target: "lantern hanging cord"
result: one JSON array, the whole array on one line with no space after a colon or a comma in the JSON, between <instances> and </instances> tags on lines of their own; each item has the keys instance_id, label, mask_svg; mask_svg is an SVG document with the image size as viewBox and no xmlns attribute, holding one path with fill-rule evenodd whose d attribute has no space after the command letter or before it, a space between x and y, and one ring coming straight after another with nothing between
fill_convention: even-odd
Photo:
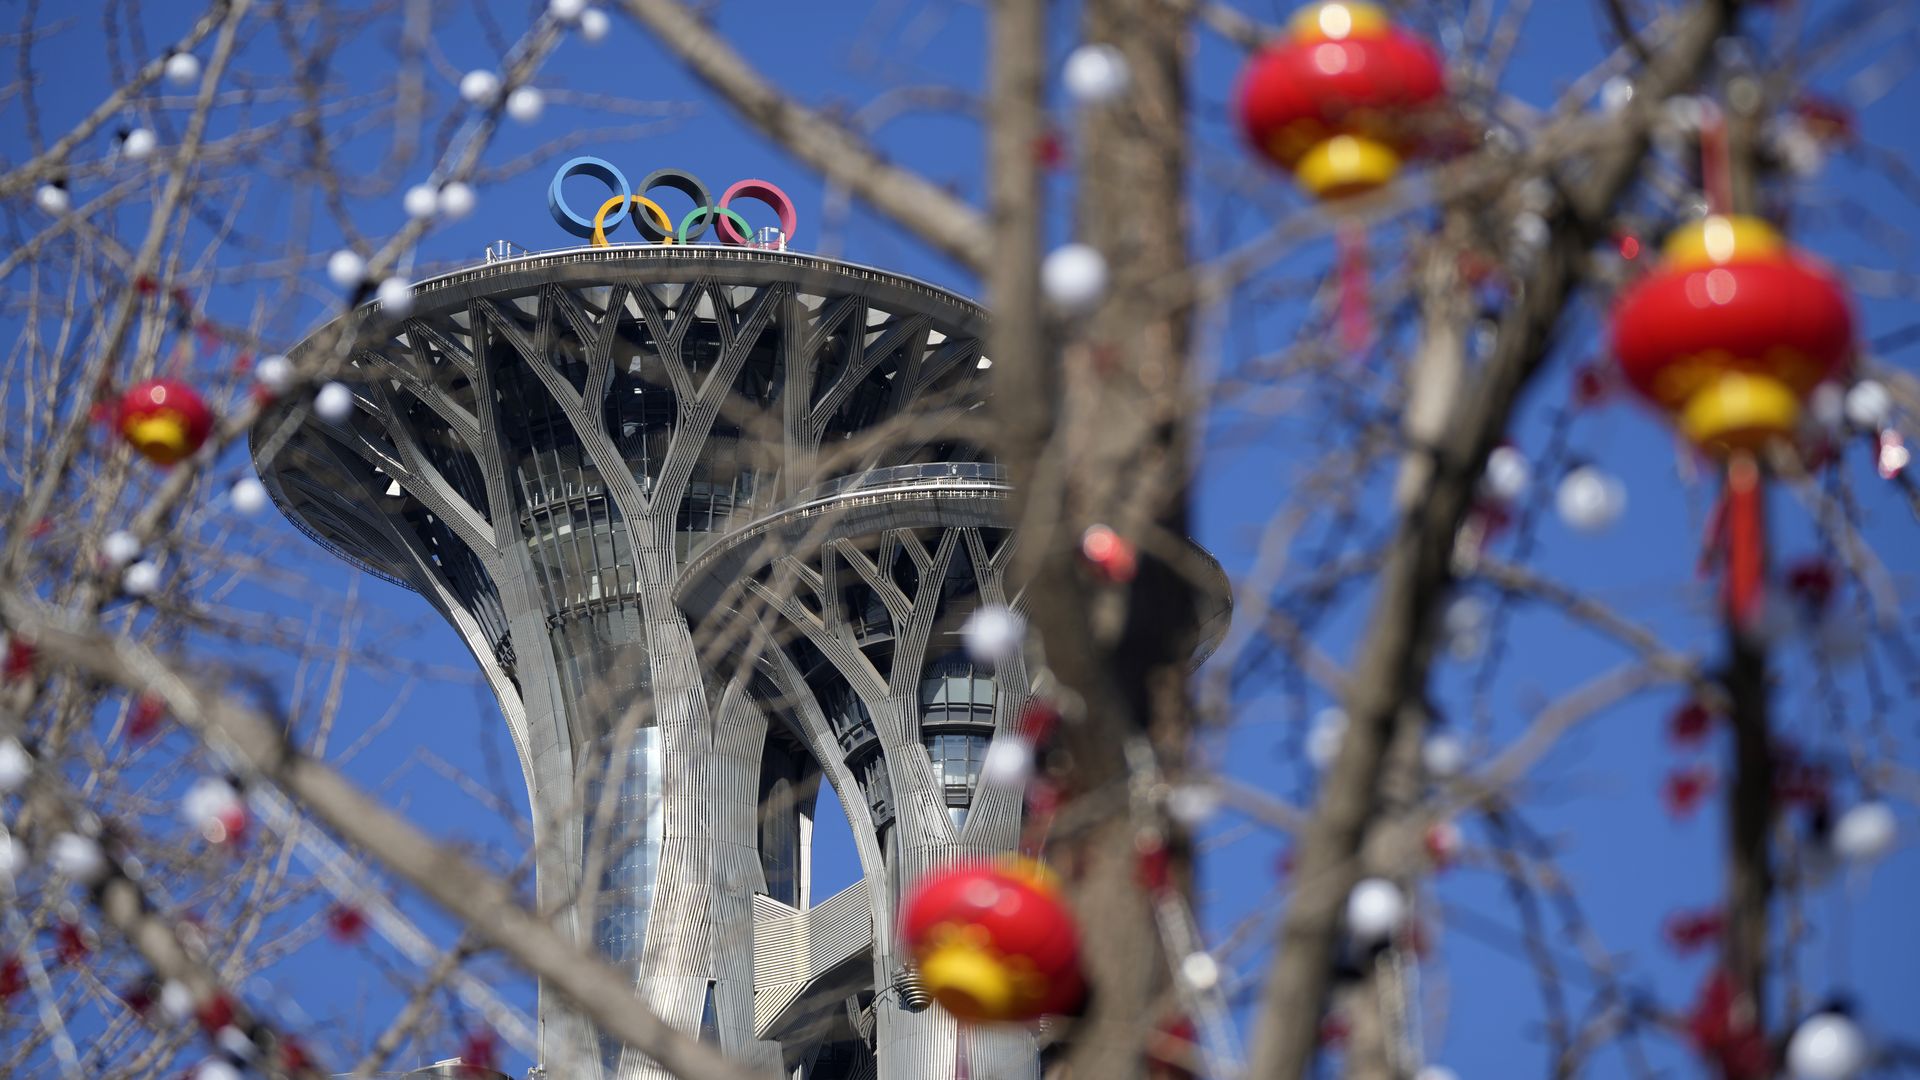
<instances>
[{"instance_id":1,"label":"lantern hanging cord","mask_svg":"<svg viewBox=\"0 0 1920 1080\"><path fill-rule=\"evenodd\" d=\"M1702 186L1707 199L1709 211L1717 216L1729 213L1733 210L1731 155L1725 112L1709 101L1703 107L1700 138Z\"/></svg>"}]
</instances>

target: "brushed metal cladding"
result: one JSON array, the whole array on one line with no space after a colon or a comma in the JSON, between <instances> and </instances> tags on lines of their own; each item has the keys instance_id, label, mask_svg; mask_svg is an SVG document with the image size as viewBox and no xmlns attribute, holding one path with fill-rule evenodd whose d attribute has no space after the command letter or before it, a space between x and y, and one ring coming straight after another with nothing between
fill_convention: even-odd
<instances>
[{"instance_id":1,"label":"brushed metal cladding","mask_svg":"<svg viewBox=\"0 0 1920 1080\"><path fill-rule=\"evenodd\" d=\"M867 883L862 879L813 908L802 911L763 895L754 897L754 971L756 1035L794 1048L794 1055L836 1026L848 997L871 985L874 927L867 895Z\"/></svg>"}]
</instances>

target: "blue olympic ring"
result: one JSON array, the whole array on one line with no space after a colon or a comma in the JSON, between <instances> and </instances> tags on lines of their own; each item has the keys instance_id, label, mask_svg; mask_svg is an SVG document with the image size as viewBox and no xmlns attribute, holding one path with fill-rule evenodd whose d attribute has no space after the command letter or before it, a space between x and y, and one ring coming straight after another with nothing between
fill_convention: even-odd
<instances>
[{"instance_id":1,"label":"blue olympic ring","mask_svg":"<svg viewBox=\"0 0 1920 1080\"><path fill-rule=\"evenodd\" d=\"M730 185L716 202L707 187L694 175L676 169L659 169L648 175L637 191L630 187L623 173L613 164L597 157L585 156L568 160L554 175L547 194L550 213L561 228L598 246L608 246L607 232L632 216L637 229L649 242L686 244L698 240L713 226L723 243L742 247L754 243L746 220L729 206L737 198L751 199L772 208L780 221L783 247L797 231L797 213L791 198L779 187L761 179L742 180ZM600 180L613 193L590 219L568 205L562 188L566 180L578 174ZM663 187L686 195L696 204L676 228L665 210L647 194Z\"/></svg>"}]
</instances>

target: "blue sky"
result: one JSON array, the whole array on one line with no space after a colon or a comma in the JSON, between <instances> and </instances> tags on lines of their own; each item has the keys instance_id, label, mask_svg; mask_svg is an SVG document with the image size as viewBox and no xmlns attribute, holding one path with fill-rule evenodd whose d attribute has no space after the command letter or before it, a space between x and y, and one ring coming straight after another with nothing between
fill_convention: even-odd
<instances>
[{"instance_id":1,"label":"blue sky","mask_svg":"<svg viewBox=\"0 0 1920 1080\"><path fill-rule=\"evenodd\" d=\"M1622 401L1562 416L1574 367L1603 353L1602 317L1589 307L1574 314L1551 370L1529 394L1514 438L1535 462L1533 568L1596 595L1686 652L1714 655L1710 592L1692 569L1712 486L1682 477L1672 437L1640 408ZM1679 694L1649 691L1584 723L1530 778L1519 814L1552 848L1593 929L1629 984L1671 1010L1690 1002L1708 961L1673 957L1658 938L1666 914L1711 905L1718 892L1721 824L1714 808L1677 823L1661 808L1657 788L1669 767L1718 757L1681 758L1666 744L1661 727ZM350 573L270 516L255 525L327 601L308 607L286 589L242 588L231 602L292 619L314 615L314 637L331 642L341 596L354 587L362 642L434 669L421 678L365 670L350 677L336 747L364 740L348 770L429 827L472 842L506 865L517 843L513 828L434 769L432 755L518 808L525 802L503 723L466 672L471 660L418 597ZM635 29L621 21L598 48L569 39L537 81L545 87L690 105L656 133L558 152L483 190L472 218L434 231L418 252L423 265L476 261L485 243L505 238L539 250L571 244L547 217L543 192L554 167L576 152L609 158L632 179L668 165L694 171L716 190L741 177L772 179L800 204L799 249L822 249L822 186L801 167L746 130ZM934 82L977 89L983 61L980 8L899 0L731 0L716 7L715 25L780 84L812 104L858 107L889 88ZM1531 1076L1545 1070L1538 987L1510 932L1518 924L1500 878L1469 864L1438 879L1439 948L1422 970L1430 1052L1465 1077ZM1872 1030L1920 1042L1920 1016L1909 1006L1920 949L1906 902L1920 884L1920 845L1906 844L1867 878L1811 897L1812 938L1799 955L1810 992L1853 991ZM1459 731L1501 742L1520 730L1539 704L1627 659L1625 654L1549 613L1515 606L1499 637L1503 656L1484 699L1476 699L1483 659L1443 663L1436 685L1439 707ZM1288 497L1288 483L1329 429L1311 408L1229 442L1210 443L1197 503L1196 534L1235 573L1245 568L1259 527ZM1202 253L1243 241L1298 203L1283 179L1253 172L1225 120L1237 49L1203 34L1194 68L1198 153L1194 221ZM1843 157L1811 185L1795 225L1798 241L1843 266L1912 274L1919 207L1875 169ZM1916 760L1912 675L1886 651L1876 653L1887 704L1875 706L1855 665L1829 696L1804 661L1788 660L1776 702L1780 726L1818 753L1837 753L1843 733L1882 732L1874 745ZM1241 725L1208 747L1230 775L1303 799L1311 781L1294 759L1302 722L1326 700L1271 675L1249 681ZM398 999L368 963L332 946L304 950L274 975L277 987L307 1011L363 1032L376 1030ZM1540 106L1601 54L1595 4L1536 4L1502 89ZM1221 815L1202 881L1203 919L1217 931L1271 907L1283 840ZM978 199L982 135L971 117L909 113L878 132L886 153ZM96 21L82 17L39 58L50 131L93 105L105 86ZM1856 446L1841 468L1859 501L1859 526L1911 597L1915 520ZM1551 483L1571 460L1594 460L1625 480L1631 499L1622 521L1599 537L1572 533L1550 513ZM977 284L858 207L830 245L841 254L978 295ZM1260 301L1255 281L1229 316L1225 368L1284 345L1299 328L1299 310ZM1916 133L1908 79L1866 107L1858 118L1866 143L1910 154ZM624 122L555 102L535 128L509 128L487 161L511 162L560 132ZM498 62L480 21L462 7L442 15L436 39L455 72ZM1885 39L1816 77L1823 92L1845 97L1905 68L1878 65L1903 44ZM854 878L853 856L828 800L823 805L816 897ZM1318 639L1336 659L1349 656L1369 599L1363 582L1329 608ZM341 54L339 76L378 88L391 74L391 43L371 34ZM267 324L290 343L316 324L329 290L316 258L306 294ZM394 191L355 202L358 226L377 237L401 224L400 190L427 171L415 161ZM1776 551L1783 561L1814 550L1804 508L1775 497ZM1862 295L1861 315L1869 339L1913 321L1905 297ZM245 194L247 212L269 220L297 209L264 178ZM1322 273L1330 252L1315 247L1284 257L1266 282ZM1694 1070L1670 1038L1646 1039L1649 1057L1682 1076ZM207 300L226 317L242 318L261 295L239 289ZM345 150L347 164L373 170L386 146L370 135ZM17 108L0 113L0 146L17 158L24 145ZM241 65L271 78L271 40L248 46ZM1399 238L1375 237L1376 275L1392 272ZM502 27L521 26L532 4L487 5ZM1069 175L1055 190L1061 240L1071 228ZM1628 1075L1622 1057L1603 1052L1590 1075ZM1243 10L1277 22L1284 12L1266 0L1239 0ZM165 11L149 11L155 42L175 32ZM1073 44L1064 18L1051 45L1056 62ZM1236 955L1240 973L1258 976L1266 956ZM285 660L268 657L290 692L301 688ZM319 225L308 244L323 253L336 241ZM1338 541L1342 552L1378 533L1376 527ZM1469 844L1484 845L1485 829L1465 821ZM1897 351L1880 359L1910 369L1913 355ZM1591 989L1569 982L1576 1013ZM1381 476L1356 479L1383 494ZM408 907L443 932L430 910Z\"/></svg>"}]
</instances>

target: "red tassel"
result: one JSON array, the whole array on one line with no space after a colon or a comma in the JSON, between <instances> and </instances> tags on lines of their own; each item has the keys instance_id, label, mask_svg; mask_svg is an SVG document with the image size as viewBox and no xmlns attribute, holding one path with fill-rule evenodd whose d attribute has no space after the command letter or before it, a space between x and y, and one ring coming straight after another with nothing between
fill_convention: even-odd
<instances>
[{"instance_id":1,"label":"red tassel","mask_svg":"<svg viewBox=\"0 0 1920 1080\"><path fill-rule=\"evenodd\" d=\"M1338 249L1339 331L1343 347L1351 353L1360 353L1371 343L1372 331L1370 312L1368 256L1365 230L1357 226L1347 226L1339 230L1337 240Z\"/></svg>"},{"instance_id":2,"label":"red tassel","mask_svg":"<svg viewBox=\"0 0 1920 1080\"><path fill-rule=\"evenodd\" d=\"M1737 629L1748 630L1756 625L1762 604L1766 555L1764 491L1760 469L1751 456L1740 453L1730 460L1727 469L1724 529L1727 548L1726 589L1728 615Z\"/></svg>"}]
</instances>

